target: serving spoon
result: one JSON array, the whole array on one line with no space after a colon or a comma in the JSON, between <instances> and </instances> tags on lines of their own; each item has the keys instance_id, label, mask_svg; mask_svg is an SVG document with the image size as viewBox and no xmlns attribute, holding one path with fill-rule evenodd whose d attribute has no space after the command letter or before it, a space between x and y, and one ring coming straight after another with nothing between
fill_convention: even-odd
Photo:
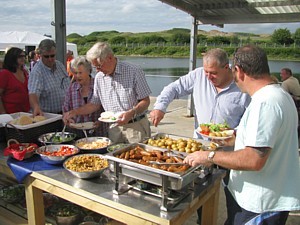
<instances>
[{"instance_id":1,"label":"serving spoon","mask_svg":"<svg viewBox=\"0 0 300 225\"><path fill-rule=\"evenodd\" d=\"M88 138L87 131L84 129L82 130L84 134L86 139Z\"/></svg>"},{"instance_id":2,"label":"serving spoon","mask_svg":"<svg viewBox=\"0 0 300 225\"><path fill-rule=\"evenodd\" d=\"M61 133L61 136L64 141L65 138L65 134L66 124L65 124Z\"/></svg>"}]
</instances>

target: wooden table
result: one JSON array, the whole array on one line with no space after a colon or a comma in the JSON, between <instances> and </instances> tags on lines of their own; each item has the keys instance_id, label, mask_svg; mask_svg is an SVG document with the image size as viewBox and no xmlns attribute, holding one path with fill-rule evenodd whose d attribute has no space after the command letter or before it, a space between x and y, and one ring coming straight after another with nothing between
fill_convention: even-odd
<instances>
[{"instance_id":1,"label":"wooden table","mask_svg":"<svg viewBox=\"0 0 300 225\"><path fill-rule=\"evenodd\" d=\"M67 171L63 169L53 170L34 172L25 179L25 186L28 215L28 224L33 225L45 224L45 217L43 203L43 191L45 191L95 212L127 224L133 225L148 224L182 224L192 216L201 205L203 208L202 225L216 225L218 216L218 205L221 180L225 176L225 172L221 170L216 170L204 180L200 178L193 187L193 191L174 208L167 212L160 211L160 200L156 201L149 201L148 196L143 194L139 195L133 191L129 191L121 195L117 195L113 194L114 182L111 174L108 169L101 178L87 180L83 180L75 177ZM14 175L6 163L7 158L0 154L0 173L4 174L13 179ZM24 224L24 222L15 224Z\"/></svg>"},{"instance_id":2,"label":"wooden table","mask_svg":"<svg viewBox=\"0 0 300 225\"><path fill-rule=\"evenodd\" d=\"M224 176L225 172L221 170L216 170L206 178L204 184L202 178L201 184L195 185L193 191L175 207L167 212L160 211L160 202L149 201L148 196L144 194L139 194L134 191L129 191L120 195L113 194L114 183L111 172L108 170L99 178L88 180L83 180L75 177L65 170L53 170L49 171L33 172L25 181L28 216L28 224L33 225L45 224L45 220L43 202L43 191L45 191L83 207L126 224L134 225L149 224L160 224L165 225L170 224L179 225L184 223L201 205L203 208L202 225L216 225L217 221L219 194L221 180Z\"/></svg>"}]
</instances>

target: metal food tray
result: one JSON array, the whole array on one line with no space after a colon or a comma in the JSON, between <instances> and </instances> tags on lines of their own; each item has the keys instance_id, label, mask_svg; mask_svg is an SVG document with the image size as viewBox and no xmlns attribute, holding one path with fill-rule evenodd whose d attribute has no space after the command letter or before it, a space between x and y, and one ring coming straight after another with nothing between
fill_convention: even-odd
<instances>
[{"instance_id":1,"label":"metal food tray","mask_svg":"<svg viewBox=\"0 0 300 225\"><path fill-rule=\"evenodd\" d=\"M178 173L170 172L158 169L148 166L140 164L123 159L118 158L115 156L130 150L137 147L140 147L147 151L154 150L162 151L163 152L169 150L155 147L140 143L135 143L128 146L107 154L105 156L109 161L110 169L116 171L116 166L120 166L120 173L126 176L154 184L159 186L163 186L163 178L167 179L168 188L175 190L179 190L194 181L203 171L201 166L194 167L190 167L189 169L182 173ZM173 151L172 152L180 154L184 154L185 153Z\"/></svg>"},{"instance_id":2,"label":"metal food tray","mask_svg":"<svg viewBox=\"0 0 300 225\"><path fill-rule=\"evenodd\" d=\"M164 133L156 133L156 134L150 137L152 139L156 140L161 139L166 137L171 138L175 140L184 139L182 140L187 140L191 139L196 141L202 143L203 147L202 150L211 150L210 145L211 141L200 139L187 137ZM148 139L144 139L143 143L146 144L147 144L149 138L146 138ZM213 144L217 144L215 145L220 146L216 143Z\"/></svg>"}]
</instances>

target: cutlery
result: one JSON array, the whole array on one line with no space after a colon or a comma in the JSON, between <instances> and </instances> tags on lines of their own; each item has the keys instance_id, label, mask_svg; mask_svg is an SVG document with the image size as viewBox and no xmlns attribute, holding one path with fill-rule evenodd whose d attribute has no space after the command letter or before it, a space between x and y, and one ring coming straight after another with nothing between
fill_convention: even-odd
<instances>
[{"instance_id":1,"label":"cutlery","mask_svg":"<svg viewBox=\"0 0 300 225\"><path fill-rule=\"evenodd\" d=\"M88 137L87 133L85 129L82 130L84 134L86 139L88 138Z\"/></svg>"}]
</instances>

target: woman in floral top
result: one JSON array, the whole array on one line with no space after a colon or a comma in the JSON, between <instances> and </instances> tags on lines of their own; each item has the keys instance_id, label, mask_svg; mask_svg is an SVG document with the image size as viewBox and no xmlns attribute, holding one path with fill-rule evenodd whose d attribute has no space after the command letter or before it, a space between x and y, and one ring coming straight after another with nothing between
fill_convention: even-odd
<instances>
[{"instance_id":1,"label":"woman in floral top","mask_svg":"<svg viewBox=\"0 0 300 225\"><path fill-rule=\"evenodd\" d=\"M94 78L92 78L90 74L92 70L91 64L87 61L85 57L78 57L73 59L71 63L71 68L74 75L74 81L71 85L66 95L63 106L63 112L67 112L73 109L75 109L85 105L90 101L93 95L94 87ZM99 115L104 111L103 108L91 114L86 115L82 116L77 116L74 120L75 123L91 122L95 122L96 127L93 136L107 137L108 133L108 128L109 130L108 124L98 122ZM74 132L79 136L83 136L83 132L77 132L73 130L71 131Z\"/></svg>"}]
</instances>

